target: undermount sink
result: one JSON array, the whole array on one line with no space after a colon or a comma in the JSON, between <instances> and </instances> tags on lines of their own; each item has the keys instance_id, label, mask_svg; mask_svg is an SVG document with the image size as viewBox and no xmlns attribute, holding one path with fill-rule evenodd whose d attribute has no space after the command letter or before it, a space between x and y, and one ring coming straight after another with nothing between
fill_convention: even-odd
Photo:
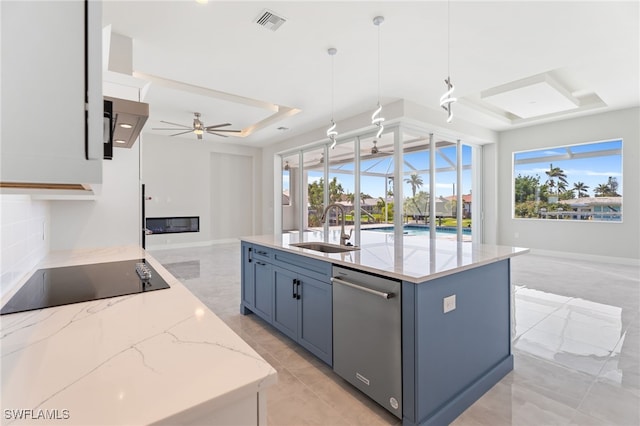
<instances>
[{"instance_id":1,"label":"undermount sink","mask_svg":"<svg viewBox=\"0 0 640 426\"><path fill-rule=\"evenodd\" d=\"M359 250L359 247L353 246L345 246L320 242L305 242L301 243L294 243L289 245L292 246L327 253L339 253L351 251Z\"/></svg>"}]
</instances>

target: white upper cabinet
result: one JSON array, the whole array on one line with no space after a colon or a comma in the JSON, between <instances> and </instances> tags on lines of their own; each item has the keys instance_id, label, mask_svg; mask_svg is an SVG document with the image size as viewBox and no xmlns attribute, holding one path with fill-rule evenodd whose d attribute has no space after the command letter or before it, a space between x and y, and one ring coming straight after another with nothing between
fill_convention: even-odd
<instances>
[{"instance_id":1,"label":"white upper cabinet","mask_svg":"<svg viewBox=\"0 0 640 426\"><path fill-rule=\"evenodd\" d=\"M1 126L0 147L1 161L0 182L26 183L89 184L102 182L103 116L101 49L101 1L1 1Z\"/></svg>"}]
</instances>

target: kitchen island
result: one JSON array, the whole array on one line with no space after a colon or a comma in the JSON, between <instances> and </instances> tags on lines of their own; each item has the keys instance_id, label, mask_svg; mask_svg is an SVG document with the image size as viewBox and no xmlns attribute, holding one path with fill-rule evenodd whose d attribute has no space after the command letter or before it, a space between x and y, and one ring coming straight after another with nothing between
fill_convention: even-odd
<instances>
[{"instance_id":1,"label":"kitchen island","mask_svg":"<svg viewBox=\"0 0 640 426\"><path fill-rule=\"evenodd\" d=\"M511 352L511 324L512 294L510 280L510 257L529 252L522 248L476 244L443 239L431 240L425 237L362 230L360 246L357 250L329 253L297 247L297 243L314 241L338 244L340 233L331 231L327 237L321 232L312 232L242 237L242 259L243 269L241 314L255 313L337 370L333 356L340 352L336 347L335 332L350 325L336 323L334 283L341 281L333 276L338 267L400 282L401 310L397 333L400 337L397 344L401 359L401 398L395 395L374 399L402 420L404 425L433 425L448 424L513 369L513 356ZM369 380L361 376L353 380L340 374L368 395ZM373 322L376 316L354 304L362 312L354 318L366 313ZM386 340L378 343L382 346L394 345ZM362 330L375 336L375 330Z\"/></svg>"},{"instance_id":2,"label":"kitchen island","mask_svg":"<svg viewBox=\"0 0 640 426\"><path fill-rule=\"evenodd\" d=\"M277 381L276 371L153 258L137 247L117 248L52 253L34 269L144 258L171 287L167 289L0 316L2 424L128 425L145 424L266 424L266 390ZM2 299L3 306L19 288L21 284Z\"/></svg>"}]
</instances>

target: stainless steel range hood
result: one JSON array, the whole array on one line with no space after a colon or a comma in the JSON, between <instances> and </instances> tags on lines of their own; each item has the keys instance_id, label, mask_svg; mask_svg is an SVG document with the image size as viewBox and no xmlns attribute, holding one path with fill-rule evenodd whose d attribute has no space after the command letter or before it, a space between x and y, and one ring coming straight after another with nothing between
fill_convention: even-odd
<instances>
[{"instance_id":1,"label":"stainless steel range hood","mask_svg":"<svg viewBox=\"0 0 640 426\"><path fill-rule=\"evenodd\" d=\"M104 96L104 99L113 102L113 115L114 119L113 126L113 148L132 148L149 116L149 104L141 102L137 102L123 99Z\"/></svg>"}]
</instances>

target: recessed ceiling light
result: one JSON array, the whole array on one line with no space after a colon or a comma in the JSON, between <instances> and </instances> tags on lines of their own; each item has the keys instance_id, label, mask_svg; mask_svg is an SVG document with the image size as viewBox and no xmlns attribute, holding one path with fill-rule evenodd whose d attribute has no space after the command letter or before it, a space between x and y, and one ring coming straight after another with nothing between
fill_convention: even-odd
<instances>
[{"instance_id":1,"label":"recessed ceiling light","mask_svg":"<svg viewBox=\"0 0 640 426\"><path fill-rule=\"evenodd\" d=\"M119 140L114 140L115 143L124 144L126 144L126 141L125 140L117 139Z\"/></svg>"},{"instance_id":2,"label":"recessed ceiling light","mask_svg":"<svg viewBox=\"0 0 640 426\"><path fill-rule=\"evenodd\" d=\"M122 123L118 125L122 128L129 129L131 129L133 126L130 124L126 123Z\"/></svg>"}]
</instances>

